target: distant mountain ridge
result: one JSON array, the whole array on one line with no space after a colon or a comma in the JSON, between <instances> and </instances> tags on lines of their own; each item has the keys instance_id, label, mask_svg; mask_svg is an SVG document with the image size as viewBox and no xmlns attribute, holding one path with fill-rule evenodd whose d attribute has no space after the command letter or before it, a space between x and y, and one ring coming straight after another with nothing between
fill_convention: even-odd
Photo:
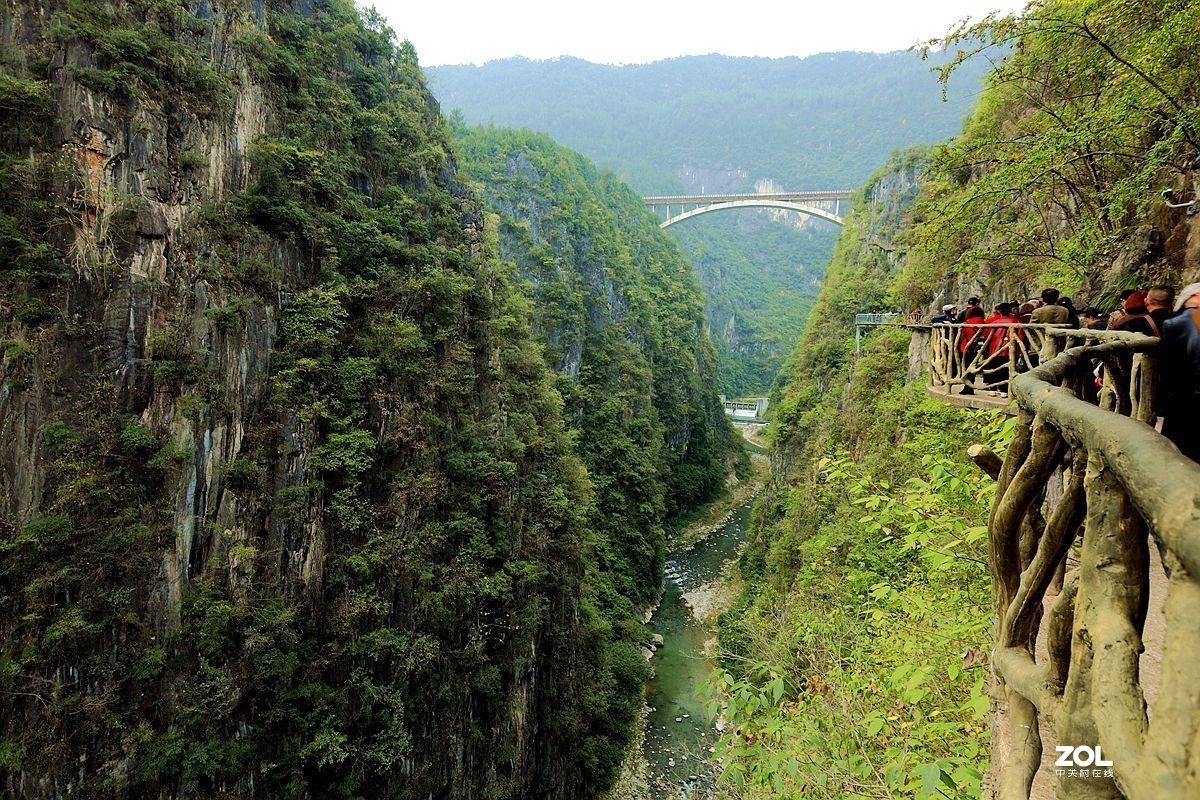
<instances>
[{"instance_id":1,"label":"distant mountain ridge","mask_svg":"<svg viewBox=\"0 0 1200 800\"><path fill-rule=\"evenodd\" d=\"M639 65L609 66L566 57L543 62L514 58L473 66L448 66L429 69L430 86L445 110L454 112L464 123L529 128L546 134L613 171L643 195L849 188L858 186L898 149L944 140L959 131L988 65L982 58L962 65L944 96L929 63L910 51L879 54L846 52L778 59L719 56L690 56ZM836 226L811 221L799 229L760 210L738 210L697 218L668 229L697 271L706 295L705 316L718 356L721 390L730 395L764 393L800 334L837 234Z\"/></svg>"},{"instance_id":2,"label":"distant mountain ridge","mask_svg":"<svg viewBox=\"0 0 1200 800\"><path fill-rule=\"evenodd\" d=\"M877 54L845 52L775 59L711 55L681 57L647 64L619 66L601 65L566 56L545 62L514 58L473 66L447 66L428 69L432 89L446 110L460 110L468 123L527 127L544 132L615 171L642 193L691 190L680 175L684 167L728 173L728 185L714 185L708 190L751 189L757 179L770 178L790 189L856 187L897 148L942 140L958 131L988 64L982 60L964 65L948 88L945 102L929 63L910 51Z\"/></svg>"}]
</instances>

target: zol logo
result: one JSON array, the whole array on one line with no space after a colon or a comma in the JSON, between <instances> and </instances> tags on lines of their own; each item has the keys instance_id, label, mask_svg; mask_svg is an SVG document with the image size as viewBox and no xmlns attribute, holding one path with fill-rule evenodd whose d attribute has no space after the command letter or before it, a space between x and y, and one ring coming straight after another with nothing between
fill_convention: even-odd
<instances>
[{"instance_id":1,"label":"zol logo","mask_svg":"<svg viewBox=\"0 0 1200 800\"><path fill-rule=\"evenodd\" d=\"M1059 767L1089 767L1094 766L1111 768L1113 761L1104 759L1099 744L1094 748L1086 745L1076 746L1066 746L1060 745L1055 748L1060 754L1058 760L1054 763Z\"/></svg>"}]
</instances>

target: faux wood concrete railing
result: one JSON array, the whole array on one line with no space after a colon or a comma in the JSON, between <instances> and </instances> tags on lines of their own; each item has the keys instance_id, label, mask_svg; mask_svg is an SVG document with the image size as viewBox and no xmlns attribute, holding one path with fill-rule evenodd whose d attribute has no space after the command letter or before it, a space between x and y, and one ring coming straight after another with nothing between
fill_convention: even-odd
<instances>
[{"instance_id":1,"label":"faux wood concrete railing","mask_svg":"<svg viewBox=\"0 0 1200 800\"><path fill-rule=\"evenodd\" d=\"M1045 356L1057 353L1056 342L1048 333L1064 326L1032 324L980 324L976 325L939 324L930 326L929 383L931 388L952 395L956 386L976 392L993 392L1006 393L1011 376L1036 367ZM1000 347L995 354L989 354L988 338L1007 335L1007 344Z\"/></svg>"},{"instance_id":2,"label":"faux wood concrete railing","mask_svg":"<svg viewBox=\"0 0 1200 800\"><path fill-rule=\"evenodd\" d=\"M1051 335L1056 342L1079 336L1104 339L1073 347L1012 380L1012 395L1018 407L1018 427L998 475L996 496L988 527L996 638L993 665L1007 708L1010 742L994 744L994 751L1008 751L1008 763L993 765L1002 800L1028 799L1042 756L1042 731L1052 729L1059 746L1096 746L1113 766L1065 770L1056 779L1059 798L1200 799L1200 539L1200 466L1183 456L1155 428L1155 383L1153 352L1157 339L1128 333L1061 332ZM1149 594L1150 560L1161 558L1168 579L1163 611L1166 622L1160 680L1153 707L1148 709L1138 665ZM1077 566L1070 570L1042 625L1043 603L1049 586L1082 533ZM1054 471L1063 470L1062 495L1047 505L1047 486ZM1104 385L1097 390L1095 367L1099 365ZM1036 647L1040 629L1045 649Z\"/></svg>"}]
</instances>

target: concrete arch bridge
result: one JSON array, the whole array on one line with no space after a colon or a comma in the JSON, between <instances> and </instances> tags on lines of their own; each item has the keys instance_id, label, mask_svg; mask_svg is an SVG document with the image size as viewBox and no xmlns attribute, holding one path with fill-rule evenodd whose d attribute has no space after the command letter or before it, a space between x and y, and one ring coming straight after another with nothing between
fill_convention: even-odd
<instances>
[{"instance_id":1,"label":"concrete arch bridge","mask_svg":"<svg viewBox=\"0 0 1200 800\"><path fill-rule=\"evenodd\" d=\"M665 213L665 217L659 226L663 228L702 214L737 208L766 208L781 209L809 215L842 226L841 203L852 195L849 191L806 191L800 192L712 195L674 196L656 196L643 198L645 205L657 214Z\"/></svg>"}]
</instances>

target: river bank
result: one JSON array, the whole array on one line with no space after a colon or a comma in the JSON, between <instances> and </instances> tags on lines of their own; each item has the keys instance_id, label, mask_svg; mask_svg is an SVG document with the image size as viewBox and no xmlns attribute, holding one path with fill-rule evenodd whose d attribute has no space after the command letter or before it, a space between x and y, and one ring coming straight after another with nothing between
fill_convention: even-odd
<instances>
[{"instance_id":1,"label":"river bank","mask_svg":"<svg viewBox=\"0 0 1200 800\"><path fill-rule=\"evenodd\" d=\"M751 474L743 480L731 475L728 483L729 491L699 512L681 529L675 532L668 532L666 544L669 552L679 552L691 549L729 522L736 510L751 503L762 487L769 469L769 461L764 450L765 442L757 435L762 426L738 426L748 444L747 451L751 467Z\"/></svg>"},{"instance_id":2,"label":"river bank","mask_svg":"<svg viewBox=\"0 0 1200 800\"><path fill-rule=\"evenodd\" d=\"M749 523L751 505L769 466L760 446L747 436L752 472L745 480L731 479L729 493L705 509L668 542L670 553L666 562L662 596L656 608L647 613L648 636L657 646L645 649L654 673L647 685L647 701L641 726L627 751L618 782L608 796L608 800L659 800L666 797L699 800L712 797L713 772L707 761L718 734L708 718L696 691L707 681L715 656L717 615L736 597L737 588L730 583L730 568L742 545Z\"/></svg>"}]
</instances>

